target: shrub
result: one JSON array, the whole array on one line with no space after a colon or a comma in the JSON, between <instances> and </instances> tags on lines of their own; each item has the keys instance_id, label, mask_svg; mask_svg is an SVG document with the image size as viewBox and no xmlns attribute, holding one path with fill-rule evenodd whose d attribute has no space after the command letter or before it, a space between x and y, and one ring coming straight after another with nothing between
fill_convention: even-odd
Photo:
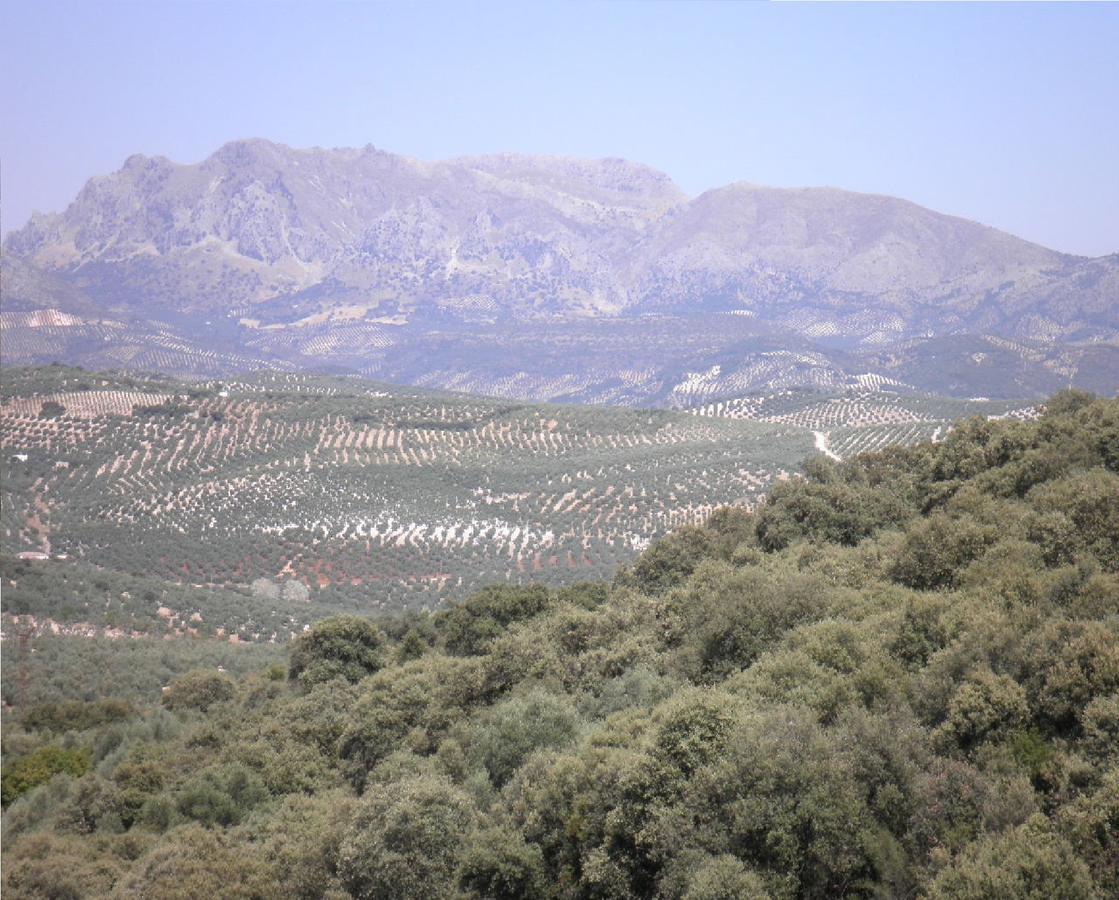
<instances>
[{"instance_id":1,"label":"shrub","mask_svg":"<svg viewBox=\"0 0 1119 900\"><path fill-rule=\"evenodd\" d=\"M78 749L65 749L48 745L4 765L1 781L2 785L2 802L5 807L24 793L51 780L57 774L63 773L79 778L90 769L89 751Z\"/></svg>"},{"instance_id":2,"label":"shrub","mask_svg":"<svg viewBox=\"0 0 1119 900\"><path fill-rule=\"evenodd\" d=\"M219 897L231 900L256 900L260 898L283 896L285 892L275 874L251 847L239 844L229 833L205 829L197 825L189 825L169 831L160 843L136 865L118 887L114 895L121 900L143 900L156 897L166 900L196 900L203 897Z\"/></svg>"},{"instance_id":3,"label":"shrub","mask_svg":"<svg viewBox=\"0 0 1119 900\"><path fill-rule=\"evenodd\" d=\"M681 900L767 900L770 896L761 877L751 870L740 860L728 853L706 860L692 876Z\"/></svg>"},{"instance_id":4,"label":"shrub","mask_svg":"<svg viewBox=\"0 0 1119 900\"><path fill-rule=\"evenodd\" d=\"M289 677L308 687L340 677L354 683L380 669L384 662L382 652L383 637L380 631L370 620L353 616L335 616L319 623L308 633L297 639L291 651Z\"/></svg>"},{"instance_id":5,"label":"shrub","mask_svg":"<svg viewBox=\"0 0 1119 900\"><path fill-rule=\"evenodd\" d=\"M468 797L445 778L427 775L417 775L392 784L371 786L360 802L353 822L343 838L338 855L338 870L346 887L357 900L408 900L412 898L449 896L453 892L455 872L466 840L473 829L476 813Z\"/></svg>"},{"instance_id":6,"label":"shrub","mask_svg":"<svg viewBox=\"0 0 1119 900\"><path fill-rule=\"evenodd\" d=\"M512 585L494 585L476 593L438 616L437 623L443 632L446 649L457 655L476 655L482 653L489 642L500 634L512 623L530 619L547 609L551 602L547 589L541 585L523 587Z\"/></svg>"},{"instance_id":7,"label":"shrub","mask_svg":"<svg viewBox=\"0 0 1119 900\"><path fill-rule=\"evenodd\" d=\"M474 754L486 770L495 786L500 787L505 784L525 759L536 749L558 749L572 741L578 731L578 717L570 700L539 691L532 691L526 695L505 700L485 712L474 725L472 745Z\"/></svg>"},{"instance_id":8,"label":"shrub","mask_svg":"<svg viewBox=\"0 0 1119 900\"><path fill-rule=\"evenodd\" d=\"M956 691L949 704L947 719L940 730L943 735L967 751L988 738L1004 736L1021 728L1029 721L1030 712L1025 690L1010 677L995 674L988 669L982 669L972 673Z\"/></svg>"},{"instance_id":9,"label":"shrub","mask_svg":"<svg viewBox=\"0 0 1119 900\"><path fill-rule=\"evenodd\" d=\"M107 855L92 862L79 839L46 833L29 835L14 851L5 846L3 869L3 895L6 900L80 900L87 897L108 896L114 883L121 875L122 867L119 861Z\"/></svg>"},{"instance_id":10,"label":"shrub","mask_svg":"<svg viewBox=\"0 0 1119 900\"><path fill-rule=\"evenodd\" d=\"M942 513L936 513L910 527L897 557L892 566L891 575L895 580L912 588L927 590L953 587L960 573L969 563L978 558L997 537L996 531L990 526L983 526L966 518L953 519Z\"/></svg>"},{"instance_id":11,"label":"shrub","mask_svg":"<svg viewBox=\"0 0 1119 900\"><path fill-rule=\"evenodd\" d=\"M209 670L194 670L172 681L162 698L163 705L170 710L194 709L205 712L213 705L231 700L235 693L235 682L225 674Z\"/></svg>"},{"instance_id":12,"label":"shrub","mask_svg":"<svg viewBox=\"0 0 1119 900\"><path fill-rule=\"evenodd\" d=\"M542 851L538 846L527 844L520 833L506 828L491 828L476 834L464 854L458 870L458 884L468 897L489 900L521 900L545 895L545 877Z\"/></svg>"},{"instance_id":13,"label":"shrub","mask_svg":"<svg viewBox=\"0 0 1119 900\"><path fill-rule=\"evenodd\" d=\"M1098 896L1087 866L1077 858L1071 845L1054 831L1043 817L1035 816L1021 826L999 834L986 836L965 848L963 853L935 878L929 891L930 900L984 900L995 897L1015 898L1019 900L1084 900Z\"/></svg>"},{"instance_id":14,"label":"shrub","mask_svg":"<svg viewBox=\"0 0 1119 900\"><path fill-rule=\"evenodd\" d=\"M91 702L73 701L54 703L38 704L29 710L24 720L24 726L32 730L46 730L60 733L68 731L81 731L130 718L135 714L133 707L127 702L112 699Z\"/></svg>"},{"instance_id":15,"label":"shrub","mask_svg":"<svg viewBox=\"0 0 1119 900\"><path fill-rule=\"evenodd\" d=\"M633 576L639 589L648 594L657 595L680 583L695 570L701 560L711 554L713 546L711 536L703 529L687 526L679 529L664 539L652 545L633 565Z\"/></svg>"},{"instance_id":16,"label":"shrub","mask_svg":"<svg viewBox=\"0 0 1119 900\"><path fill-rule=\"evenodd\" d=\"M1032 674L1026 681L1032 700L1041 720L1059 734L1070 734L1078 728L1081 711L1097 697L1119 690L1119 635L1116 628L1104 622L1084 621L1068 623L1053 622L1035 636L1028 661Z\"/></svg>"},{"instance_id":17,"label":"shrub","mask_svg":"<svg viewBox=\"0 0 1119 900\"><path fill-rule=\"evenodd\" d=\"M775 485L757 517L756 534L760 545L768 552L779 551L797 540L803 539L853 545L884 527L902 522L914 512L884 485L872 487L838 482L816 483L802 479L795 479Z\"/></svg>"},{"instance_id":18,"label":"shrub","mask_svg":"<svg viewBox=\"0 0 1119 900\"><path fill-rule=\"evenodd\" d=\"M248 811L267 798L268 793L259 776L241 764L232 763L204 772L189 783L179 798L178 809L182 815L206 825L232 825L238 823Z\"/></svg>"}]
</instances>

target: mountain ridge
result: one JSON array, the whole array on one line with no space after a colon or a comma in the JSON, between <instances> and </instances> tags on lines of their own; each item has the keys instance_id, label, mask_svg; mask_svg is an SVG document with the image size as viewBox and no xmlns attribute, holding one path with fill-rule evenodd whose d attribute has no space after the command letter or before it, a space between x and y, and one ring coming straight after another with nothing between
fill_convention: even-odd
<instances>
[{"instance_id":1,"label":"mountain ridge","mask_svg":"<svg viewBox=\"0 0 1119 900\"><path fill-rule=\"evenodd\" d=\"M468 341L494 326L515 326L544 347L560 323L585 323L584 335L567 339L564 365L544 373L524 358L517 373L496 353L485 378L590 379L597 390L640 371L652 373L627 402L646 402L669 369L705 370L711 356L758 332L780 335L789 349L806 342L844 376L858 375L833 353L855 353L859 371L889 348L961 334L1043 345L1043 350L1022 355L1045 393L1068 377L1069 366L1055 358L1105 359L1088 377L1093 385L1119 377L1119 256L1078 257L1045 248L970 220L938 213L903 199L831 188L771 188L740 181L690 198L663 172L629 160L498 154L425 162L374 148L296 149L261 139L229 142L197 164L135 154L116 173L91 178L64 212L37 216L4 240L5 310L96 308L101 318L134 323L97 344L86 320L66 334L10 332L6 363L29 364L60 360L104 367L103 350L124 358L145 345L137 336L167 328L173 339L271 366L310 368L326 365L375 377L395 378L393 350L425 356L446 381L464 375L461 359L434 350L450 332ZM608 366L593 368L593 322L674 317L656 348L640 345L638 325ZM667 345L673 337L697 348L684 358ZM167 370L188 375L192 366L174 364ZM738 367L750 370L758 360L745 356ZM411 384L431 373L403 374ZM552 399L547 390L524 399Z\"/></svg>"}]
</instances>

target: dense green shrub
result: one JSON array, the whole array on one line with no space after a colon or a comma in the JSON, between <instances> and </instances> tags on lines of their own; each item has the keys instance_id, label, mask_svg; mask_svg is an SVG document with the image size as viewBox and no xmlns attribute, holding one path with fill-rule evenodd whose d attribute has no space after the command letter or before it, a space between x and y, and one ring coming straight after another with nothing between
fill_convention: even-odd
<instances>
[{"instance_id":1,"label":"dense green shrub","mask_svg":"<svg viewBox=\"0 0 1119 900\"><path fill-rule=\"evenodd\" d=\"M126 900L157 897L173 900L196 900L201 897L220 897L235 900L258 900L265 897L281 896L284 892L279 873L273 871L251 846L243 845L225 832L189 825L168 832L161 842L139 860L119 884L113 896Z\"/></svg>"},{"instance_id":2,"label":"dense green shrub","mask_svg":"<svg viewBox=\"0 0 1119 900\"><path fill-rule=\"evenodd\" d=\"M81 731L130 718L136 713L130 703L118 700L103 700L89 702L69 701L36 705L29 710L23 720L25 727L34 730L44 730L59 733L69 731Z\"/></svg>"},{"instance_id":3,"label":"dense green shrub","mask_svg":"<svg viewBox=\"0 0 1119 900\"><path fill-rule=\"evenodd\" d=\"M905 541L891 569L892 576L901 583L913 588L927 590L954 586L963 570L997 540L996 528L964 519L953 519L942 513L936 513L916 523L907 530Z\"/></svg>"},{"instance_id":4,"label":"dense green shrub","mask_svg":"<svg viewBox=\"0 0 1119 900\"><path fill-rule=\"evenodd\" d=\"M267 799L268 793L260 777L253 771L238 763L231 763L202 772L186 785L178 799L178 810L185 818L192 819L206 825L230 825L238 823L252 808Z\"/></svg>"},{"instance_id":5,"label":"dense green shrub","mask_svg":"<svg viewBox=\"0 0 1119 900\"><path fill-rule=\"evenodd\" d=\"M683 527L651 547L638 559L633 568L633 576L637 587L647 593L656 595L682 582L712 550L713 544L711 537L706 530L692 527Z\"/></svg>"},{"instance_id":6,"label":"dense green shrub","mask_svg":"<svg viewBox=\"0 0 1119 900\"><path fill-rule=\"evenodd\" d=\"M493 706L476 720L470 743L473 753L484 768L495 786L500 787L505 784L531 752L541 749L554 749L563 747L575 738L579 724L578 716L570 700L539 691L532 691L523 696L513 697Z\"/></svg>"},{"instance_id":7,"label":"dense green shrub","mask_svg":"<svg viewBox=\"0 0 1119 900\"><path fill-rule=\"evenodd\" d=\"M370 788L358 806L355 817L339 848L339 871L346 887L355 898L385 900L426 897L448 896L453 888L455 871L476 818L473 805L466 795L445 779L419 775L395 784Z\"/></svg>"},{"instance_id":8,"label":"dense green shrub","mask_svg":"<svg viewBox=\"0 0 1119 900\"><path fill-rule=\"evenodd\" d=\"M495 585L482 590L437 616L437 626L442 633L447 650L458 655L475 655L481 653L489 641L501 634L510 624L532 618L545 610L551 602L549 593L541 584L524 587L512 585Z\"/></svg>"},{"instance_id":9,"label":"dense green shrub","mask_svg":"<svg viewBox=\"0 0 1119 900\"><path fill-rule=\"evenodd\" d=\"M1087 866L1076 855L1072 846L1051 828L1042 817L1034 817L1018 828L996 835L986 836L966 848L959 858L937 876L930 888L929 897L938 900L985 900L994 897L1021 898L1025 900L1084 900L1098 895Z\"/></svg>"},{"instance_id":10,"label":"dense green shrub","mask_svg":"<svg viewBox=\"0 0 1119 900\"><path fill-rule=\"evenodd\" d=\"M311 631L298 639L291 651L289 677L307 687L339 677L355 682L378 670L384 662L382 651L383 637L376 625L367 619L351 616L337 616L318 623Z\"/></svg>"},{"instance_id":11,"label":"dense green shrub","mask_svg":"<svg viewBox=\"0 0 1119 900\"><path fill-rule=\"evenodd\" d=\"M3 805L7 806L20 796L33 788L46 783L56 775L62 773L77 777L84 775L91 765L88 752L81 749L65 749L56 746L46 745L11 762L5 761L2 778L2 793Z\"/></svg>"},{"instance_id":12,"label":"dense green shrub","mask_svg":"<svg viewBox=\"0 0 1119 900\"><path fill-rule=\"evenodd\" d=\"M234 695L237 686L231 677L216 671L197 670L187 673L171 682L163 694L162 701L165 707L172 710L194 709L206 712L211 706L230 700Z\"/></svg>"},{"instance_id":13,"label":"dense green shrub","mask_svg":"<svg viewBox=\"0 0 1119 900\"><path fill-rule=\"evenodd\" d=\"M770 896L763 879L751 870L733 854L724 854L707 859L698 866L690 878L682 895L683 900L767 900Z\"/></svg>"},{"instance_id":14,"label":"dense green shrub","mask_svg":"<svg viewBox=\"0 0 1119 900\"><path fill-rule=\"evenodd\" d=\"M507 828L495 828L477 832L464 852L458 871L458 884L468 897L489 900L518 900L546 895L546 889L542 851L538 846L526 843L521 833Z\"/></svg>"},{"instance_id":15,"label":"dense green shrub","mask_svg":"<svg viewBox=\"0 0 1119 900\"><path fill-rule=\"evenodd\" d=\"M893 494L890 486L846 483L834 480L823 483L798 479L775 485L757 518L756 535L762 548L770 552L783 549L796 540L805 539L848 545L853 545L881 529L904 521L909 511L901 499Z\"/></svg>"}]
</instances>

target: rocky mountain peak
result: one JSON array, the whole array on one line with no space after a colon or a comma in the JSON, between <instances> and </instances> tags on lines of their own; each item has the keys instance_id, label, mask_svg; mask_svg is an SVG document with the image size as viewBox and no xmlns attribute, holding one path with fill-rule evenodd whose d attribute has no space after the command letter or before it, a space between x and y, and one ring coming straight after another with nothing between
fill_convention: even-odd
<instances>
[{"instance_id":1,"label":"rocky mountain peak","mask_svg":"<svg viewBox=\"0 0 1119 900\"><path fill-rule=\"evenodd\" d=\"M36 217L5 242L5 258L44 275L19 280L37 286L26 298L6 292L5 302L27 305L49 293L42 285L68 285L58 303L74 303L75 293L107 313L170 321L189 316L254 323L229 338L238 351L265 343L297 365L324 361L319 349L302 359L308 328L323 329L327 360L371 373L384 347L481 324L625 320L673 316L683 323L673 332L686 344L697 325L731 315L784 336L786 348L803 341L863 354L948 335L987 334L1003 341L1111 345L1119 334L1116 256L1087 260L1067 256L970 221L941 214L904 200L825 187L774 188L741 181L689 198L663 172L625 160L496 153L427 163L375 148L296 149L261 139L231 141L197 164L134 154L116 173L92 178L62 214ZM662 379L655 359L636 372L622 364L617 379ZM575 377L586 364L579 349L565 361ZM457 375L434 355L429 358L442 380ZM806 364L802 378L819 378L816 363Z\"/></svg>"}]
</instances>

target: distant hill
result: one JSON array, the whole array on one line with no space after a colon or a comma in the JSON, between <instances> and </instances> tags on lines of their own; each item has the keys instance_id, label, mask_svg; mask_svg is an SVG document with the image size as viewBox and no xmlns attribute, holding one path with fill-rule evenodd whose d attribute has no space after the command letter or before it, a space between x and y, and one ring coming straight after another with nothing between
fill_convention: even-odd
<instances>
[{"instance_id":1,"label":"distant hill","mask_svg":"<svg viewBox=\"0 0 1119 900\"><path fill-rule=\"evenodd\" d=\"M253 368L333 370L410 383L474 389L522 399L663 404L694 374L722 367L715 393L803 385L842 387L856 375L877 374L954 396L1041 396L1070 382L1094 388L1119 385L1119 255L1090 259L1061 254L983 226L901 200L828 188L778 189L738 183L689 199L662 173L631 162L500 155L427 163L373 149L298 150L261 140L232 142L196 166L133 155L115 174L92 179L62 214L37 216L4 242L3 361L10 365L57 361L215 377ZM937 339L999 340L1015 358L993 387L982 368L941 371ZM47 320L22 314L53 309Z\"/></svg>"}]
</instances>

